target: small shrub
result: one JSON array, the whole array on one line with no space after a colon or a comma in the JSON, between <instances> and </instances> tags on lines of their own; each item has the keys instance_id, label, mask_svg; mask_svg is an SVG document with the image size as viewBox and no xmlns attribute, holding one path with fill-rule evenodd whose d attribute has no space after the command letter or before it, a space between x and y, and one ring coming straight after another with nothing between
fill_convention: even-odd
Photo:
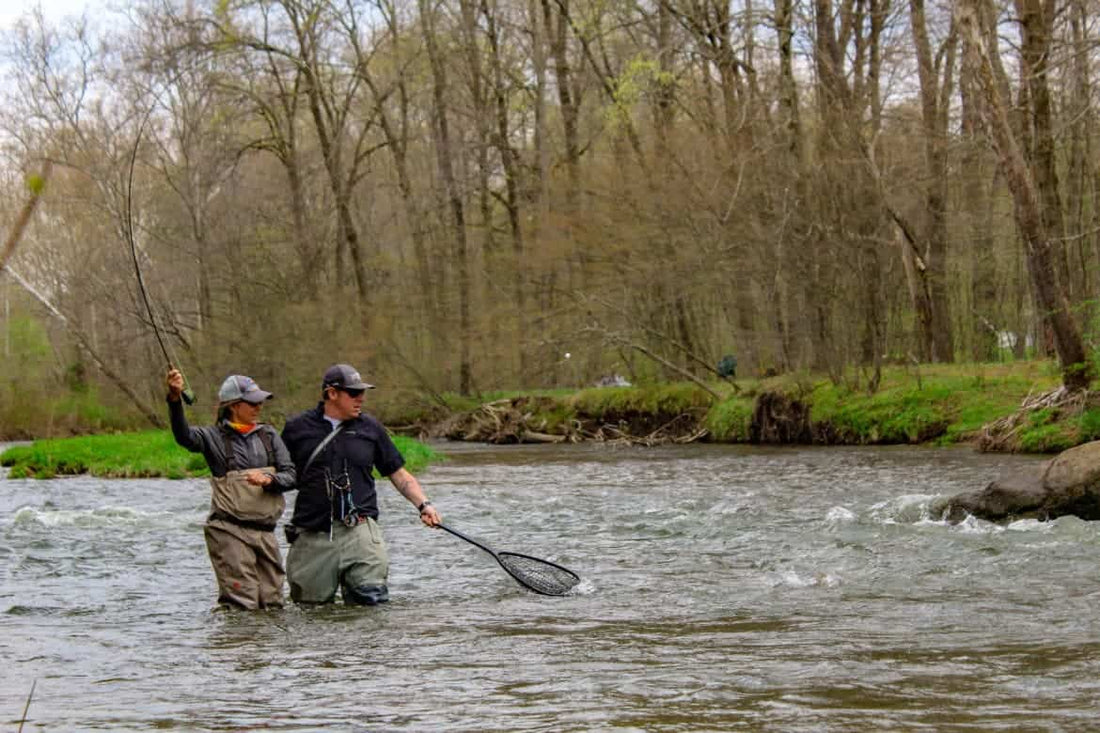
<instances>
[{"instance_id":1,"label":"small shrub","mask_svg":"<svg viewBox=\"0 0 1100 733\"><path fill-rule=\"evenodd\" d=\"M1083 441L1091 441L1100 439L1100 409L1094 408L1083 412L1078 419L1078 429L1080 436Z\"/></svg>"},{"instance_id":2,"label":"small shrub","mask_svg":"<svg viewBox=\"0 0 1100 733\"><path fill-rule=\"evenodd\" d=\"M1019 446L1022 451L1033 453L1053 453L1065 450L1078 444L1078 440L1074 430L1070 426L1054 423L1056 424L1046 424L1028 428L1021 431L1019 439Z\"/></svg>"},{"instance_id":3,"label":"small shrub","mask_svg":"<svg viewBox=\"0 0 1100 733\"><path fill-rule=\"evenodd\" d=\"M704 423L712 440L723 442L744 442L748 440L753 410L753 401L742 398L731 398L715 404L707 413Z\"/></svg>"}]
</instances>

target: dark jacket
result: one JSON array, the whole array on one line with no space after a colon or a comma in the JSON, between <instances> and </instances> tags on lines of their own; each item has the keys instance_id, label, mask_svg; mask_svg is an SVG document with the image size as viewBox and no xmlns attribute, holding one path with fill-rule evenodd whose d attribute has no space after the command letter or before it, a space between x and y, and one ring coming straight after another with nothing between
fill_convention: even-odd
<instances>
[{"instance_id":1,"label":"dark jacket","mask_svg":"<svg viewBox=\"0 0 1100 733\"><path fill-rule=\"evenodd\" d=\"M276 471L273 482L264 488L266 492L280 494L296 488L296 470L286 447L276 430L271 425L261 424L245 437L222 422L215 426L192 427L187 424L182 402L168 400L172 432L177 444L192 452L202 453L213 476L224 477L228 469L224 438L228 436L234 459L233 469L242 470L273 465ZM262 436L262 432L268 433L273 450L273 463L269 458Z\"/></svg>"},{"instance_id":2,"label":"dark jacket","mask_svg":"<svg viewBox=\"0 0 1100 733\"><path fill-rule=\"evenodd\" d=\"M351 486L351 497L356 513L377 519L379 512L373 472L376 468L381 476L389 476L404 466L404 460L381 422L366 414L344 422L342 431L331 440L314 460L307 473L302 471L312 452L334 429L324 415L322 402L314 408L292 417L285 425L282 437L299 472L298 490L292 523L302 530L329 531L331 517L341 520L341 506L331 503L326 485L326 476L339 480L346 474Z\"/></svg>"}]
</instances>

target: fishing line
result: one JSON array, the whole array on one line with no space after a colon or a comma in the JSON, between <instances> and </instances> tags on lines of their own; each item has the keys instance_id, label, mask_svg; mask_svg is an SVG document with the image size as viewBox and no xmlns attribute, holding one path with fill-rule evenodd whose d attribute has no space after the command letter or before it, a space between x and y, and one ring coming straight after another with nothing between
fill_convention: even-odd
<instances>
[{"instance_id":1,"label":"fishing line","mask_svg":"<svg viewBox=\"0 0 1100 733\"><path fill-rule=\"evenodd\" d=\"M140 292L147 311L155 336L169 368L176 368L176 361L171 357L161 332L147 292L143 275L140 265L134 233L134 229L132 209L134 173L138 151L144 129L155 107L151 104L139 125L131 155L128 177L126 203L126 231ZM188 405L194 404L195 396L184 376L185 386L181 396Z\"/></svg>"}]
</instances>

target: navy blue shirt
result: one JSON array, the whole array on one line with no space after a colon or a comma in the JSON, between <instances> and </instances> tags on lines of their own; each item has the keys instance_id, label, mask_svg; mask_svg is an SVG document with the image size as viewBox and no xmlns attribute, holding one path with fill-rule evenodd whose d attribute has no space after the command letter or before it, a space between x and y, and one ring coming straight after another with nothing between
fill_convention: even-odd
<instances>
[{"instance_id":1,"label":"navy blue shirt","mask_svg":"<svg viewBox=\"0 0 1100 733\"><path fill-rule=\"evenodd\" d=\"M381 423L370 415L362 414L358 417L344 422L341 432L332 439L315 459L305 474L301 473L313 450L335 429L323 414L323 403L288 420L282 433L282 438L298 471L298 490L292 522L299 530L328 531L332 516L341 519L341 507L331 505L326 485L326 478L341 479L346 475L350 483L352 500L358 513L377 519L379 512L373 470L377 469L382 476L389 476L404 466L404 459Z\"/></svg>"}]
</instances>

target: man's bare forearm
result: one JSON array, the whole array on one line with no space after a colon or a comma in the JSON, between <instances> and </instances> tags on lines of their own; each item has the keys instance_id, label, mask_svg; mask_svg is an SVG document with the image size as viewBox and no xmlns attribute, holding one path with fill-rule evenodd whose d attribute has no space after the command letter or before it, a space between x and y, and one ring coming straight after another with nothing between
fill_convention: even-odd
<instances>
[{"instance_id":1,"label":"man's bare forearm","mask_svg":"<svg viewBox=\"0 0 1100 733\"><path fill-rule=\"evenodd\" d=\"M410 473L406 469L402 468L390 476L390 481L399 492L409 501L415 506L422 504L427 498L417 479Z\"/></svg>"}]
</instances>

